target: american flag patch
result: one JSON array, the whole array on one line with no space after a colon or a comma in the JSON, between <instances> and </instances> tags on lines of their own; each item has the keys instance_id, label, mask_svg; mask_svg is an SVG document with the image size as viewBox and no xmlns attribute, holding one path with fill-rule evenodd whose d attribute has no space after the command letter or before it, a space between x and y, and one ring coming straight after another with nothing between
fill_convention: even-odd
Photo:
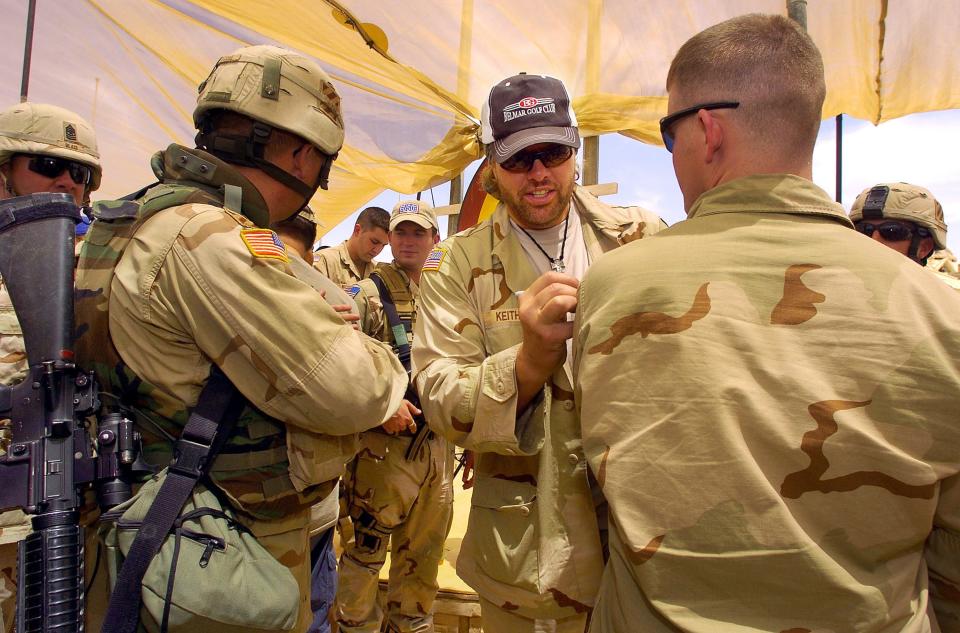
<instances>
[{"instance_id":1,"label":"american flag patch","mask_svg":"<svg viewBox=\"0 0 960 633\"><path fill-rule=\"evenodd\" d=\"M241 229L241 237L250 252L254 257L263 258L277 259L285 262L289 262L284 246L277 235L271 230L267 229L251 228Z\"/></svg>"},{"instance_id":2,"label":"american flag patch","mask_svg":"<svg viewBox=\"0 0 960 633\"><path fill-rule=\"evenodd\" d=\"M346 288L346 292L353 298L356 298L359 293L361 289L360 284L354 284Z\"/></svg>"},{"instance_id":3,"label":"american flag patch","mask_svg":"<svg viewBox=\"0 0 960 633\"><path fill-rule=\"evenodd\" d=\"M438 271L446 253L446 249L442 247L437 246L430 252L425 261L422 268L422 271Z\"/></svg>"}]
</instances>

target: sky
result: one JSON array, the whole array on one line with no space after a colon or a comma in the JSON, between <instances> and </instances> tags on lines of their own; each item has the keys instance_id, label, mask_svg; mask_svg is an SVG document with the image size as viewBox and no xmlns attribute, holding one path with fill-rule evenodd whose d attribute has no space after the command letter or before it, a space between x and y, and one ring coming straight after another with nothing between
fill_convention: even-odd
<instances>
[{"instance_id":1,"label":"sky","mask_svg":"<svg viewBox=\"0 0 960 633\"><path fill-rule=\"evenodd\" d=\"M943 206L948 227L948 246L955 253L960 254L960 157L960 109L910 115L877 125L844 115L842 127L842 203L847 212L859 192L880 183L902 181L927 187ZM621 205L638 205L655 211L671 225L685 219L681 195L674 176L670 155L663 147L647 145L620 135L603 135L600 140L599 183L618 183L619 193L601 198L604 202ZM814 155L814 181L834 198L836 178L836 126L833 118L822 122ZM348 237L354 226L358 210L322 237L321 244L336 245ZM449 186L444 184L421 193L422 199L436 206L449 205ZM400 199L411 199L416 196L386 191L368 203L390 210ZM464 171L464 189L469 182L478 166L478 161ZM377 259L388 262L391 257L388 246ZM447 236L445 218L440 219L441 236Z\"/></svg>"}]
</instances>

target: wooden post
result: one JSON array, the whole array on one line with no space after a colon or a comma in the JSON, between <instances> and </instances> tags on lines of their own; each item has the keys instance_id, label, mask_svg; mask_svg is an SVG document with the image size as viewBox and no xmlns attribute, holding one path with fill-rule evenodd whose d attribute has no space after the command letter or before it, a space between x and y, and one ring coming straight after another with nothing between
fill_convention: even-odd
<instances>
[{"instance_id":1,"label":"wooden post","mask_svg":"<svg viewBox=\"0 0 960 633\"><path fill-rule=\"evenodd\" d=\"M462 202L463 174L461 173L450 181L449 205L458 205ZM459 220L459 213L448 215L447 226L447 237L457 232L457 227Z\"/></svg>"},{"instance_id":2,"label":"wooden post","mask_svg":"<svg viewBox=\"0 0 960 633\"><path fill-rule=\"evenodd\" d=\"M599 136L591 136L583 139L583 171L581 183L584 186L597 184L599 179Z\"/></svg>"}]
</instances>

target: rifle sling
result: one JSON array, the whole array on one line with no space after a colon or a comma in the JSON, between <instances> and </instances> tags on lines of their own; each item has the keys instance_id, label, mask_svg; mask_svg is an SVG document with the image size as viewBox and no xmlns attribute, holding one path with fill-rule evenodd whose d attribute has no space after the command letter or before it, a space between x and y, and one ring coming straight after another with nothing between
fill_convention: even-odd
<instances>
[{"instance_id":1,"label":"rifle sling","mask_svg":"<svg viewBox=\"0 0 960 633\"><path fill-rule=\"evenodd\" d=\"M176 456L170 466L156 498L148 511L120 570L115 588L110 598L102 633L135 633L140 617L142 580L150 563L157 553L198 481L206 476L217 454L226 442L244 405L247 401L215 364L207 381L176 445Z\"/></svg>"},{"instance_id":2,"label":"rifle sling","mask_svg":"<svg viewBox=\"0 0 960 633\"><path fill-rule=\"evenodd\" d=\"M386 284L380 275L374 271L369 278L377 286L389 326L392 332L398 357L409 376L411 369L411 359L409 339L405 334L411 323L403 321L400 317L391 294Z\"/></svg>"},{"instance_id":3,"label":"rifle sling","mask_svg":"<svg viewBox=\"0 0 960 633\"><path fill-rule=\"evenodd\" d=\"M422 409L418 396L411 380L411 349L406 332L411 322L404 322L400 317L388 287L380 275L375 272L369 277L378 288L384 311L387 317L388 324L394 334L395 345L399 359L407 373L409 382L407 390L408 399L417 407ZM421 416L421 423L405 453L405 459L410 462L417 457L426 441L433 435L424 420Z\"/></svg>"}]
</instances>

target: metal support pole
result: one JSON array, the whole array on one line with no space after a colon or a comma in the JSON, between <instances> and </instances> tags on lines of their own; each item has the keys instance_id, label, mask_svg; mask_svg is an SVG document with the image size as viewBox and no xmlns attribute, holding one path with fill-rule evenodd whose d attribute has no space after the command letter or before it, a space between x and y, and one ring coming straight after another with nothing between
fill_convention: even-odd
<instances>
[{"instance_id":1,"label":"metal support pole","mask_svg":"<svg viewBox=\"0 0 960 633\"><path fill-rule=\"evenodd\" d=\"M24 52L23 59L20 98L20 102L26 102L28 97L28 90L32 52L32 48L36 7L36 0L29 0Z\"/></svg>"},{"instance_id":2,"label":"metal support pole","mask_svg":"<svg viewBox=\"0 0 960 633\"><path fill-rule=\"evenodd\" d=\"M583 171L581 184L585 186L597 184L599 179L599 136L591 136L583 139Z\"/></svg>"},{"instance_id":3,"label":"metal support pole","mask_svg":"<svg viewBox=\"0 0 960 633\"><path fill-rule=\"evenodd\" d=\"M450 181L449 205L462 204L463 195L462 191L463 187L463 174L461 173ZM449 214L447 222L447 237L456 233L459 222L459 213L457 214Z\"/></svg>"},{"instance_id":4,"label":"metal support pole","mask_svg":"<svg viewBox=\"0 0 960 633\"><path fill-rule=\"evenodd\" d=\"M842 119L843 115L842 113L835 116L836 140L836 153L835 157L836 173L836 180L835 199L837 203L842 203Z\"/></svg>"},{"instance_id":5,"label":"metal support pole","mask_svg":"<svg viewBox=\"0 0 960 633\"><path fill-rule=\"evenodd\" d=\"M807 31L807 0L787 0L787 5L788 17L801 25L804 30Z\"/></svg>"}]
</instances>

